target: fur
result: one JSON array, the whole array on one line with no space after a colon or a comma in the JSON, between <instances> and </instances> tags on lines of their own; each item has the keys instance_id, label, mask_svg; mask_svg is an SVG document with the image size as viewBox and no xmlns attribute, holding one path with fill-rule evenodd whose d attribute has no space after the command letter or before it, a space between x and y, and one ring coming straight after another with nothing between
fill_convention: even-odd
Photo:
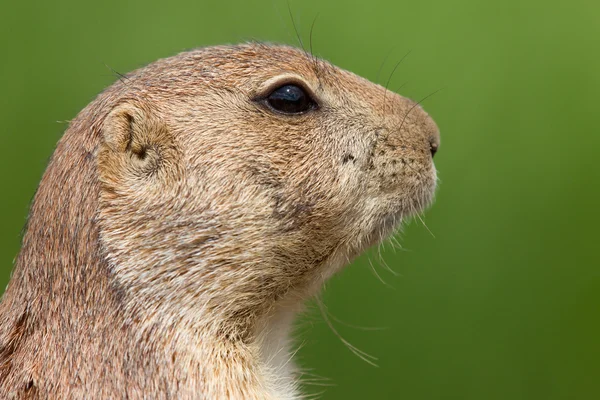
<instances>
[{"instance_id":1,"label":"fur","mask_svg":"<svg viewBox=\"0 0 600 400\"><path fill-rule=\"evenodd\" d=\"M95 99L73 121L58 144L32 203L27 229L9 286L0 304L0 398L28 399L129 398L169 398L300 399L297 369L292 361L290 330L304 300L316 294L326 280L364 250L389 236L404 217L419 211L432 202L436 181L431 149L439 145L438 127L416 103L294 48L256 43L198 49L160 60L123 77ZM257 101L276 85L289 80L303 84L317 101L319 109L297 116L277 114Z\"/></svg>"}]
</instances>

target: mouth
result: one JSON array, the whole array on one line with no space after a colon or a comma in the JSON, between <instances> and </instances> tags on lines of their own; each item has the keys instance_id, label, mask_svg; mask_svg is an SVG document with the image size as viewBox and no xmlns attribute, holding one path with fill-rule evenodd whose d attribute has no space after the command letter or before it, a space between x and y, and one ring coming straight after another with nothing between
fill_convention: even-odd
<instances>
[{"instance_id":1,"label":"mouth","mask_svg":"<svg viewBox=\"0 0 600 400\"><path fill-rule=\"evenodd\" d=\"M422 177L407 190L407 185L404 191L384 192L369 198L363 202L363 212L357 213L362 215L353 221L355 235L348 238L329 259L328 265L332 266L321 276L325 280L353 259L368 249L385 241L401 228L404 222L426 210L433 203L437 180L435 168L430 176Z\"/></svg>"},{"instance_id":2,"label":"mouth","mask_svg":"<svg viewBox=\"0 0 600 400\"><path fill-rule=\"evenodd\" d=\"M437 175L434 167L430 176L420 176L413 185L405 186L403 192L386 193L385 198L381 200L383 207L383 211L375 231L379 231L375 242L384 240L401 227L402 223L411 218L421 214L433 204L437 185Z\"/></svg>"}]
</instances>

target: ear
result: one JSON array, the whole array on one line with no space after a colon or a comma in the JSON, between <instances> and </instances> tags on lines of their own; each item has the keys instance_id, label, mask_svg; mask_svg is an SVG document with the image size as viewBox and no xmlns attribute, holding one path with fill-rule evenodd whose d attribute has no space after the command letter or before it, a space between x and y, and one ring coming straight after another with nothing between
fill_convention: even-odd
<instances>
[{"instance_id":1,"label":"ear","mask_svg":"<svg viewBox=\"0 0 600 400\"><path fill-rule=\"evenodd\" d=\"M119 105L108 114L102 126L102 139L98 159L101 179L105 182L110 181L119 181L131 179L167 177L176 172L179 153L173 135L163 121L155 114L151 108L140 102L135 102L130 101Z\"/></svg>"}]
</instances>

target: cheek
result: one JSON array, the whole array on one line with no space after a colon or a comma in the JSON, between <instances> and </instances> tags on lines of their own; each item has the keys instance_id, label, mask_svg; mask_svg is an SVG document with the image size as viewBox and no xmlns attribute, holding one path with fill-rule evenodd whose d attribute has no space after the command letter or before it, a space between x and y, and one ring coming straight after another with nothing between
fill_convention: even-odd
<instances>
[{"instance_id":1,"label":"cheek","mask_svg":"<svg viewBox=\"0 0 600 400\"><path fill-rule=\"evenodd\" d=\"M336 150L337 159L341 167L347 170L356 172L367 169L376 143L376 136L368 133L361 132L353 134L349 133L341 140L337 143Z\"/></svg>"},{"instance_id":2,"label":"cheek","mask_svg":"<svg viewBox=\"0 0 600 400\"><path fill-rule=\"evenodd\" d=\"M367 186L368 188L368 169L376 139L375 134L371 133L368 129L363 129L357 130L356 127L351 126L337 125L344 127L345 130L337 130L336 140L330 142L328 146L328 163L334 179L332 183L335 190L335 197L343 199L347 207L351 207L365 197Z\"/></svg>"}]
</instances>

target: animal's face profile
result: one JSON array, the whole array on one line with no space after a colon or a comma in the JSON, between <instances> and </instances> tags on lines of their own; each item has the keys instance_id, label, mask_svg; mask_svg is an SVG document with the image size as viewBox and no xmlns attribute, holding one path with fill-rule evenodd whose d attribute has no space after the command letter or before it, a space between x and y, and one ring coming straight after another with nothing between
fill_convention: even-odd
<instances>
[{"instance_id":1,"label":"animal's face profile","mask_svg":"<svg viewBox=\"0 0 600 400\"><path fill-rule=\"evenodd\" d=\"M118 88L123 94L104 122L99 164L102 187L100 216L102 241L119 278L142 293L155 293L155 299L174 301L184 308L207 307L235 315L258 309L287 294L318 286L329 276L361 251L388 236L404 217L420 211L432 201L437 176L431 159L439 144L438 128L418 104L296 49L253 44L196 51L157 62L128 76Z\"/></svg>"},{"instance_id":2,"label":"animal's face profile","mask_svg":"<svg viewBox=\"0 0 600 400\"><path fill-rule=\"evenodd\" d=\"M437 178L431 157L439 145L437 127L418 104L299 50L283 46L250 44L194 50L158 61L123 77L101 94L74 119L55 150L32 204L27 230L11 281L0 305L0 397L100 398L216 398L297 399L300 373L291 361L291 324L306 298L318 292L325 280L362 251L390 235L404 217L420 211L431 202Z\"/></svg>"}]
</instances>

